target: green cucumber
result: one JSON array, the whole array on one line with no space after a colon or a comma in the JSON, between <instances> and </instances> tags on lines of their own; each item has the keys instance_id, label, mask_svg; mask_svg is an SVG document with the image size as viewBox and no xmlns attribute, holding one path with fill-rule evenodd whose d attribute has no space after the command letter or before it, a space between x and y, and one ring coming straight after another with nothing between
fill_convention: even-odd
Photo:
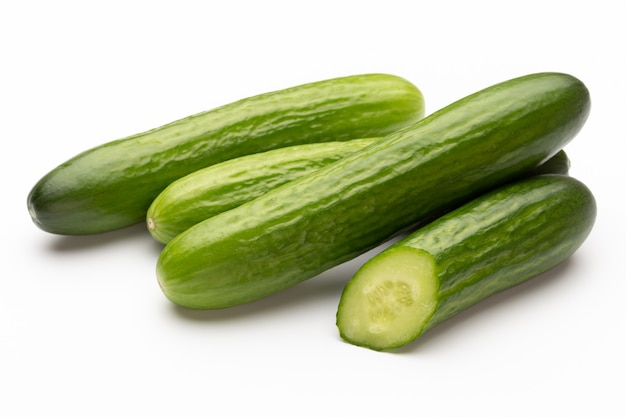
<instances>
[{"instance_id":1,"label":"green cucumber","mask_svg":"<svg viewBox=\"0 0 626 417\"><path fill-rule=\"evenodd\" d=\"M173 182L154 200L148 210L146 222L149 231L155 240L166 244L176 236L197 223L256 198L277 187L314 171L373 143L377 138L365 138L341 142L330 142L292 146L232 159L197 171ZM562 149L554 156L538 167L530 171L525 175L537 175L541 173L567 174L569 169L569 159Z\"/></svg>"},{"instance_id":2,"label":"green cucumber","mask_svg":"<svg viewBox=\"0 0 626 417\"><path fill-rule=\"evenodd\" d=\"M197 171L175 181L159 194L148 209L146 222L150 233L158 242L167 243L177 235L199 222L222 212L233 208L262 195L274 188L319 169L373 143L378 138L365 138L339 142L327 142L292 146L232 159Z\"/></svg>"},{"instance_id":3,"label":"green cucumber","mask_svg":"<svg viewBox=\"0 0 626 417\"><path fill-rule=\"evenodd\" d=\"M424 106L422 94L414 85L399 77L385 74L364 74L321 81L254 96L176 121L161 127L102 145L81 153L46 174L32 189L27 198L28 209L35 224L47 232L68 235L95 234L125 227L144 221L148 207L160 192L173 181L197 170L232 158L298 144L382 136L411 124L423 116Z\"/></svg>"},{"instance_id":4,"label":"green cucumber","mask_svg":"<svg viewBox=\"0 0 626 417\"><path fill-rule=\"evenodd\" d=\"M571 164L570 160L567 154L563 149L547 161L536 168L532 170L525 174L525 176L533 176L545 174L553 174L568 175Z\"/></svg>"},{"instance_id":5,"label":"green cucumber","mask_svg":"<svg viewBox=\"0 0 626 417\"><path fill-rule=\"evenodd\" d=\"M541 175L521 180L481 196L419 229L368 260L347 284L342 294L337 312L337 326L343 339L353 344L376 350L389 350L403 346L416 339L427 330L494 294L508 289L537 276L564 261L580 247L590 233L596 217L596 203L590 190L577 179L561 175Z\"/></svg>"},{"instance_id":6,"label":"green cucumber","mask_svg":"<svg viewBox=\"0 0 626 417\"><path fill-rule=\"evenodd\" d=\"M510 181L548 160L576 135L586 121L590 107L589 91L576 77L560 73L539 73L512 79L477 92L434 113L411 126L392 133L373 144L323 168L281 186L249 202L201 222L177 236L164 247L157 262L157 278L164 295L172 302L185 307L200 309L223 308L256 300L294 285L370 250L404 229L444 211L457 207L469 199Z\"/></svg>"}]
</instances>

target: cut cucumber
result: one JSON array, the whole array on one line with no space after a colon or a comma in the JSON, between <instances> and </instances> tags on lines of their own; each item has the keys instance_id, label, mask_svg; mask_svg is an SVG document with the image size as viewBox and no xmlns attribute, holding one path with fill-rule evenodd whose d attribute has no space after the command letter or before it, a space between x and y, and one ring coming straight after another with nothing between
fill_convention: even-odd
<instances>
[{"instance_id":1,"label":"cut cucumber","mask_svg":"<svg viewBox=\"0 0 626 417\"><path fill-rule=\"evenodd\" d=\"M342 338L353 344L377 350L386 350L401 347L417 338L427 330L492 295L517 285L539 275L562 262L574 253L583 243L592 229L596 215L595 199L589 189L578 180L563 175L543 175L521 180L481 196L421 228L378 254L365 263L345 287L337 312L337 325Z\"/></svg>"}]
</instances>

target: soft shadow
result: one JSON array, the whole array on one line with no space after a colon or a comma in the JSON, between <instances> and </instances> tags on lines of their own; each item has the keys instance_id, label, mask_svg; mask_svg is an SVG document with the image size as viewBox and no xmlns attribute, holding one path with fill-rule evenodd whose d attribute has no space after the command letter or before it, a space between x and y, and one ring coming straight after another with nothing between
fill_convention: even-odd
<instances>
[{"instance_id":1,"label":"soft shadow","mask_svg":"<svg viewBox=\"0 0 626 417\"><path fill-rule=\"evenodd\" d=\"M116 244L122 241L142 241L154 249L157 253L161 251L164 246L151 237L147 230L145 224L141 223L129 227L109 232L97 234L72 236L58 235L53 236L49 244L49 250L60 253L67 252L75 252L88 251Z\"/></svg>"},{"instance_id":2,"label":"soft shadow","mask_svg":"<svg viewBox=\"0 0 626 417\"><path fill-rule=\"evenodd\" d=\"M446 333L470 320L476 320L483 314L494 314L494 310L502 308L513 299L524 297L531 297L534 293L545 290L545 287L552 285L561 280L566 278L575 267L576 261L575 257L571 256L563 262L542 274L517 286L493 295L486 299L431 329L425 333L416 340L392 352L400 354L413 353L425 348L430 344L437 343L437 339L444 337Z\"/></svg>"}]
</instances>

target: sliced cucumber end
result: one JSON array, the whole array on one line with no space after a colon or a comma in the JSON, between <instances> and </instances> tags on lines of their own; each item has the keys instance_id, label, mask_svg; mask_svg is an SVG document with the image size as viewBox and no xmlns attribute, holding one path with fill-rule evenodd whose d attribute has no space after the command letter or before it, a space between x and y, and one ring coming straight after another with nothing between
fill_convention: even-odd
<instances>
[{"instance_id":1,"label":"sliced cucumber end","mask_svg":"<svg viewBox=\"0 0 626 417\"><path fill-rule=\"evenodd\" d=\"M397 247L380 254L364 264L344 289L337 312L337 326L342 338L352 344L376 350L386 350L401 347L419 336L436 308L437 300L438 281L435 270L435 261L431 255L423 251L408 247Z\"/></svg>"}]
</instances>

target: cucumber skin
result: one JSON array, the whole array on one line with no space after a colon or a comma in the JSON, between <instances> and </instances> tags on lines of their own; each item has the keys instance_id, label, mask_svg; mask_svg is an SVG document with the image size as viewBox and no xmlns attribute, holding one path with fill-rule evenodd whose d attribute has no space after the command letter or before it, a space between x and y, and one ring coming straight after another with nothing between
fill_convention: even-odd
<instances>
[{"instance_id":1,"label":"cucumber skin","mask_svg":"<svg viewBox=\"0 0 626 417\"><path fill-rule=\"evenodd\" d=\"M537 277L570 257L584 242L592 230L596 217L597 208L593 193L581 182L569 176L545 174L527 178L502 187L479 197L410 234L381 252L366 262L345 287L339 304L337 325L342 338L353 344L376 350L386 350L398 348L416 339L426 331L466 309L495 294ZM431 316L411 339L389 346L372 346L350 337L343 329L341 319L341 309L350 296L350 288L359 278L359 272L370 264L382 260L395 250L409 248L429 254L434 259L437 278L439 286L435 302L436 306Z\"/></svg>"},{"instance_id":2,"label":"cucumber skin","mask_svg":"<svg viewBox=\"0 0 626 417\"><path fill-rule=\"evenodd\" d=\"M338 142L328 142L291 146L236 158L199 170L175 181L159 194L149 207L147 214L148 230L156 241L167 243L177 235L199 222L258 197L279 186L321 168L371 144L381 138L364 138Z\"/></svg>"},{"instance_id":3,"label":"cucumber skin","mask_svg":"<svg viewBox=\"0 0 626 417\"><path fill-rule=\"evenodd\" d=\"M559 152L544 163L530 171L524 176L528 176L527 177L540 175L545 174L551 174L568 175L571 164L571 162L567 154L564 150L560 150Z\"/></svg>"},{"instance_id":4,"label":"cucumber skin","mask_svg":"<svg viewBox=\"0 0 626 417\"><path fill-rule=\"evenodd\" d=\"M576 135L586 121L590 107L589 92L581 81L567 74L540 72L498 84L458 101L409 127L393 133L368 147L309 175L286 184L252 201L193 226L166 245L157 262L157 278L164 295L172 302L188 308L207 309L222 308L253 301L294 285L374 248L401 230L460 204L499 185L506 183L539 165L555 154Z\"/></svg>"},{"instance_id":5,"label":"cucumber skin","mask_svg":"<svg viewBox=\"0 0 626 417\"><path fill-rule=\"evenodd\" d=\"M540 175L504 188L469 204L464 208L419 231L403 243L409 246L418 246L430 253L437 261L440 284L438 306L424 330L431 328L465 309L494 294L520 284L545 272L567 259L583 244L593 228L597 212L596 200L586 185L571 177L552 175ZM452 242L442 244L438 237L447 230L455 229ZM496 226L490 216L497 216L500 222Z\"/></svg>"},{"instance_id":6,"label":"cucumber skin","mask_svg":"<svg viewBox=\"0 0 626 417\"><path fill-rule=\"evenodd\" d=\"M364 74L325 80L251 97L182 119L152 130L107 143L81 153L46 174L28 194L27 205L32 219L37 226L47 232L66 235L76 235L102 233L145 221L146 212L153 199L171 182L201 168L243 155L299 144L382 136L406 126L423 117L424 107L422 94L414 85L397 76L385 74Z\"/></svg>"},{"instance_id":7,"label":"cucumber skin","mask_svg":"<svg viewBox=\"0 0 626 417\"><path fill-rule=\"evenodd\" d=\"M159 194L148 209L147 222L148 229L154 239L161 243L167 244L176 236L197 223L222 212L231 209L260 196L274 188L319 169L373 143L381 138L366 138L339 142L330 142L292 146L237 158L202 169L175 181ZM570 163L565 151L561 150L554 156L538 167L530 171L525 175L537 175L543 173L568 174Z\"/></svg>"}]
</instances>

